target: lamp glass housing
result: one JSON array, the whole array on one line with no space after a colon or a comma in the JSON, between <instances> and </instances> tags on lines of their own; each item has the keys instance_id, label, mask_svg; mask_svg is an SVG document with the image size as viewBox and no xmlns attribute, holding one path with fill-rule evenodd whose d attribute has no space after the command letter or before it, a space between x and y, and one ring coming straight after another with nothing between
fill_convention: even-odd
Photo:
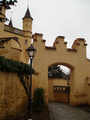
<instances>
[{"instance_id":1,"label":"lamp glass housing","mask_svg":"<svg viewBox=\"0 0 90 120\"><path fill-rule=\"evenodd\" d=\"M28 51L29 58L30 57L34 57L34 51Z\"/></svg>"}]
</instances>

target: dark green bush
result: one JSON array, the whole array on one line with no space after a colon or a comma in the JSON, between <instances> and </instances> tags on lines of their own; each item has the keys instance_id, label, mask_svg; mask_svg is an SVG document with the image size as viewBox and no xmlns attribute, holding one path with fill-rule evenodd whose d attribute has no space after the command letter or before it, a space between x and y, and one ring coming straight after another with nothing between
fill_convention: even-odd
<instances>
[{"instance_id":1,"label":"dark green bush","mask_svg":"<svg viewBox=\"0 0 90 120\"><path fill-rule=\"evenodd\" d=\"M9 59L5 58L4 56L0 56L0 71L3 72L11 72L21 74L30 75L31 70L30 69L30 65L20 62ZM34 69L32 69L32 73L35 73Z\"/></svg>"},{"instance_id":2,"label":"dark green bush","mask_svg":"<svg viewBox=\"0 0 90 120\"><path fill-rule=\"evenodd\" d=\"M31 71L30 67L31 68L29 64L24 64L26 63L21 62L6 58L4 56L0 56L0 72L15 73L17 74L20 79L21 82L25 90L27 95L28 95L28 91L27 82L25 79L25 77L31 76L30 75ZM34 75L35 71L32 67L32 75L33 73Z\"/></svg>"},{"instance_id":3,"label":"dark green bush","mask_svg":"<svg viewBox=\"0 0 90 120\"><path fill-rule=\"evenodd\" d=\"M36 88L34 92L33 101L33 110L36 111L42 111L43 110L45 106L44 95L44 89L42 88Z\"/></svg>"}]
</instances>

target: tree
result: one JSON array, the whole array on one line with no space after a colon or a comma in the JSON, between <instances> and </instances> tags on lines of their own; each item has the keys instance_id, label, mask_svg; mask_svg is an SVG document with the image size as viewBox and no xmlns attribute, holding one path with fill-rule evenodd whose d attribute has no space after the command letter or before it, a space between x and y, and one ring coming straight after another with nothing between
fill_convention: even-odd
<instances>
[{"instance_id":1,"label":"tree","mask_svg":"<svg viewBox=\"0 0 90 120\"><path fill-rule=\"evenodd\" d=\"M50 66L48 69L48 77L51 78L61 78L68 79L68 75L65 74L62 70L60 66L61 65L52 65L54 66Z\"/></svg>"},{"instance_id":2,"label":"tree","mask_svg":"<svg viewBox=\"0 0 90 120\"><path fill-rule=\"evenodd\" d=\"M16 2L17 4L17 0L0 0L0 16L1 14L0 18L0 22L4 22L8 20L5 16L6 15L2 13L2 7L5 7L5 9L11 9L10 5L11 7L11 5L15 5ZM1 18L1 16L2 16L2 17Z\"/></svg>"},{"instance_id":3,"label":"tree","mask_svg":"<svg viewBox=\"0 0 90 120\"><path fill-rule=\"evenodd\" d=\"M5 6L6 9L10 9L10 5L14 5L17 1L18 0L0 0L0 7Z\"/></svg>"}]
</instances>

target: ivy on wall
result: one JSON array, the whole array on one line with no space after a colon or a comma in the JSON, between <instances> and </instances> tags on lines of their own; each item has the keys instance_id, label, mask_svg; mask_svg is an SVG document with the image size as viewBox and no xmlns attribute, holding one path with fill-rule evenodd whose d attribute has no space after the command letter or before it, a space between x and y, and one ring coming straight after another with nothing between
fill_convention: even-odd
<instances>
[{"instance_id":1,"label":"ivy on wall","mask_svg":"<svg viewBox=\"0 0 90 120\"><path fill-rule=\"evenodd\" d=\"M20 62L5 58L4 56L0 56L0 71L3 72L13 73L17 73L18 77L19 77L22 84L24 88L27 95L28 95L28 87L26 82L28 82L23 78L28 78L29 79L28 75L29 76L31 71L30 67L31 68L29 64L27 64ZM32 73L34 74L35 73L34 69L32 69Z\"/></svg>"},{"instance_id":2,"label":"ivy on wall","mask_svg":"<svg viewBox=\"0 0 90 120\"><path fill-rule=\"evenodd\" d=\"M2 56L0 56L0 71L3 72L9 72L21 74L30 75L30 70L31 72L30 68L30 65L20 62L8 59ZM34 73L34 70L31 71Z\"/></svg>"}]
</instances>

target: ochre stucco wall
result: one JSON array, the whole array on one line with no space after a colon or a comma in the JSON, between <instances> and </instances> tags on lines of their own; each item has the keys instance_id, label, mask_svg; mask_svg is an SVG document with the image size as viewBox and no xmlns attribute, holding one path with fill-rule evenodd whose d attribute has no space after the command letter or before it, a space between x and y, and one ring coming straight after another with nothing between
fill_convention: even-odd
<instances>
[{"instance_id":1,"label":"ochre stucco wall","mask_svg":"<svg viewBox=\"0 0 90 120\"><path fill-rule=\"evenodd\" d=\"M80 38L77 39L76 42L73 43L73 48L71 49L67 49L66 42L64 41L64 37L62 36L57 37L53 47L45 47L45 41L43 39L43 35L41 34L34 34L33 37L34 41L34 45L37 50L37 52L34 59L34 63L33 65L37 72L39 73L37 78L35 78L35 80L37 84L38 87L43 87L45 89L46 101L48 100L47 97L48 94L49 96L49 92L50 90L51 92L51 86L48 85L53 83L48 83L51 81L48 81L48 67L51 65L55 64L59 64L64 65L68 67L72 70L70 84L71 88L70 95L70 104L76 105L79 104L86 104L88 101L88 92L86 91L87 87L86 78L90 76L89 72L90 70L90 63L88 59L86 57L86 44L84 39ZM49 91L48 92L48 87L49 89ZM53 100L53 95L52 98Z\"/></svg>"},{"instance_id":2,"label":"ochre stucco wall","mask_svg":"<svg viewBox=\"0 0 90 120\"><path fill-rule=\"evenodd\" d=\"M17 74L13 73L0 72L0 118L1 120L5 120L7 117L11 117L11 116L15 118L15 116L18 116L25 113L27 104L27 96L21 82L20 81L19 76L18 78Z\"/></svg>"},{"instance_id":3,"label":"ochre stucco wall","mask_svg":"<svg viewBox=\"0 0 90 120\"><path fill-rule=\"evenodd\" d=\"M48 80L48 67L54 64L59 64L64 65L70 68L71 69L70 88L71 88L70 95L70 104L75 105L88 103L90 106L90 79L89 81L90 75L90 61L86 57L86 42L85 40L80 38L75 40L72 46L72 50L67 48L67 44L64 40L64 36L58 36L55 41L53 45L53 47L46 47L45 44L45 40L43 40L43 35L37 33L33 34L33 38L32 35L32 21L30 18L26 18L24 19L23 20L23 30L18 30L17 28L11 27L0 22L0 39L5 38L12 37L16 37L18 38L18 42L13 39L8 42L6 42L4 48L0 48L0 55L2 55L6 57L7 58L20 61L26 63L28 63L29 58L26 52L26 47L27 49L30 45L31 43L32 37L34 42L33 41L34 46L37 50L36 54L33 60L33 67L37 73L37 74L33 76L33 91L34 93L34 89L40 87L44 88L45 92L45 99L47 104L49 103L47 102L54 99L52 89L53 84L51 80ZM17 114L26 103L27 99L24 89L19 79L16 74L6 73L0 73L0 98L1 96L0 103L0 115L2 119L5 118L6 114ZM53 81L57 84L62 84L58 81ZM20 34L17 32L21 32Z\"/></svg>"},{"instance_id":4,"label":"ochre stucco wall","mask_svg":"<svg viewBox=\"0 0 90 120\"><path fill-rule=\"evenodd\" d=\"M27 107L28 99L27 101L27 96L25 92L25 90L21 82L20 81L19 77L14 73L8 73L8 70L6 74L6 72L0 72L0 120L4 120L9 117L11 118L15 118L17 115L18 119L22 114L24 115L26 111ZM27 63L28 63L29 59L29 58L26 52L26 48L28 48L30 46L32 37L32 27L28 27L33 25L31 20L26 20L29 18L25 18L23 21L23 30L18 29L13 27L8 26L10 25L5 25L4 22L0 22L0 56L5 56L5 58L7 58L22 62ZM7 41L2 43L4 44L1 44L2 39L4 42L5 40ZM25 21L27 21L26 25L25 22ZM10 41L9 39L10 37ZM29 29L26 29L27 28Z\"/></svg>"}]
</instances>

